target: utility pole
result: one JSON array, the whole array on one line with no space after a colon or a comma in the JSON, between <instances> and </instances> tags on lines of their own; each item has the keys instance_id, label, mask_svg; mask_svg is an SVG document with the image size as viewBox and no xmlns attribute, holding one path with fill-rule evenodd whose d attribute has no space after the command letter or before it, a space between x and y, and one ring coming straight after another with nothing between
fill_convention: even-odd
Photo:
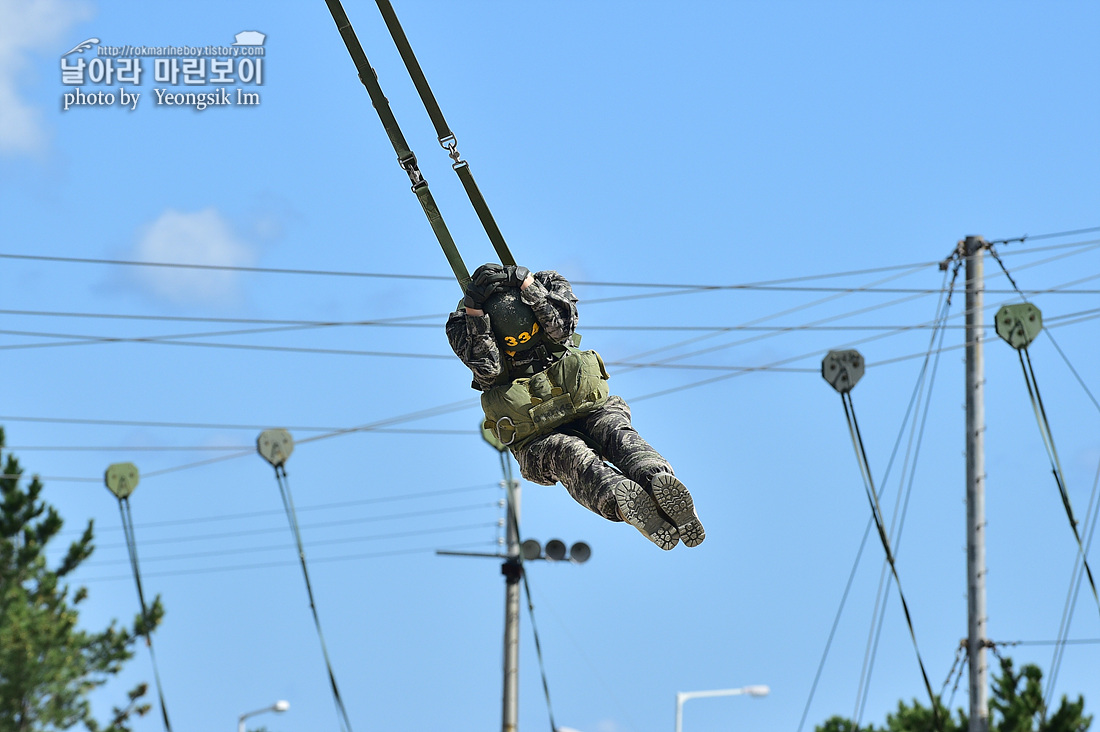
<instances>
[{"instance_id":1,"label":"utility pole","mask_svg":"<svg viewBox=\"0 0 1100 732\"><path fill-rule=\"evenodd\" d=\"M966 272L966 407L968 619L969 699L969 732L985 732L989 731L986 650L986 621L985 508L984 413L983 298L984 288L983 259L986 243L980 236L968 236L962 243Z\"/></svg>"},{"instance_id":2,"label":"utility pole","mask_svg":"<svg viewBox=\"0 0 1100 732\"><path fill-rule=\"evenodd\" d=\"M521 544L519 532L520 508L520 481L509 477L511 472L510 468L505 471L506 478L500 484L506 491L506 499L503 503L506 507L506 553L489 553L437 550L436 555L497 558L503 560L501 569L506 581L503 668L502 732L518 732L520 583L524 570L523 561L545 560L556 562L566 560L574 564L584 564L591 556L591 548L585 542L576 542L568 550L562 540L554 539L547 542L545 556L541 545L537 540L529 539ZM482 438L503 455L509 449L489 430L482 427ZM538 648L537 632L535 641Z\"/></svg>"},{"instance_id":3,"label":"utility pole","mask_svg":"<svg viewBox=\"0 0 1100 732\"><path fill-rule=\"evenodd\" d=\"M508 490L506 529L507 544L506 557L502 565L502 573L506 579L506 592L503 669L503 732L516 732L518 725L519 626L520 614L520 579L523 571L518 530L520 511L520 485L518 480L512 480Z\"/></svg>"}]
</instances>

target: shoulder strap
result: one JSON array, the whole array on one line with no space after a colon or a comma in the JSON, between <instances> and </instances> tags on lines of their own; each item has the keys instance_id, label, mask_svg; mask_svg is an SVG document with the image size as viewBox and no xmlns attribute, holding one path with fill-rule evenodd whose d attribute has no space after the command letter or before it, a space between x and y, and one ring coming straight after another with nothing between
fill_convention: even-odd
<instances>
[{"instance_id":1,"label":"shoulder strap","mask_svg":"<svg viewBox=\"0 0 1100 732\"><path fill-rule=\"evenodd\" d=\"M470 171L468 162L463 160L457 149L457 140L447 123L389 0L376 0L379 9L437 133L440 145L446 150L453 161L452 167L456 172L502 264L514 265L515 261L501 232Z\"/></svg>"},{"instance_id":2,"label":"shoulder strap","mask_svg":"<svg viewBox=\"0 0 1100 732\"><path fill-rule=\"evenodd\" d=\"M510 357L502 355L502 374L493 385L501 385L510 383L519 378L528 378L534 376L535 372L530 367L516 368ZM562 344L548 341L535 347L534 351L542 350L544 357L548 358L551 364L561 359L573 347L568 344Z\"/></svg>"},{"instance_id":3,"label":"shoulder strap","mask_svg":"<svg viewBox=\"0 0 1100 732\"><path fill-rule=\"evenodd\" d=\"M339 0L326 0L327 5L356 67L360 79L367 91L398 157L398 162L408 175L412 184L412 190L416 195L442 248L456 278L464 291L470 276L424 178L418 167L415 156L409 148L378 82L376 74L371 66Z\"/></svg>"}]
</instances>

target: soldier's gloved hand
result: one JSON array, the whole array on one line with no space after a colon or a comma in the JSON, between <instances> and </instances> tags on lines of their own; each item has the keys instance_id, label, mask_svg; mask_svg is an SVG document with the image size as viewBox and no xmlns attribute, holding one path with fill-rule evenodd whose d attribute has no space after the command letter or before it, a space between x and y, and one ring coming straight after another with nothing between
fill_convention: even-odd
<instances>
[{"instance_id":1,"label":"soldier's gloved hand","mask_svg":"<svg viewBox=\"0 0 1100 732\"><path fill-rule=\"evenodd\" d=\"M490 283L486 286L481 286L475 281L471 280L468 284L465 292L464 305L467 309L483 310L485 302L501 287L496 283Z\"/></svg>"},{"instance_id":2,"label":"soldier's gloved hand","mask_svg":"<svg viewBox=\"0 0 1100 732\"><path fill-rule=\"evenodd\" d=\"M517 265L508 265L503 268L505 276L505 286L520 288L531 273L528 268Z\"/></svg>"},{"instance_id":3,"label":"soldier's gloved hand","mask_svg":"<svg viewBox=\"0 0 1100 732\"><path fill-rule=\"evenodd\" d=\"M485 288L495 284L498 286L504 284L507 278L504 267L498 264L488 263L490 264L484 264L477 268L473 274L472 280L478 287Z\"/></svg>"}]
</instances>

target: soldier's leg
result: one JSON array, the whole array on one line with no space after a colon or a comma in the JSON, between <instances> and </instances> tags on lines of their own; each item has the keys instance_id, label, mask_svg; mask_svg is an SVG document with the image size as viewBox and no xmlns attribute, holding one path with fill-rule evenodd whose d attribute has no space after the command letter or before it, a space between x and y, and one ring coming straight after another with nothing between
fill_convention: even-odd
<instances>
[{"instance_id":1,"label":"soldier's leg","mask_svg":"<svg viewBox=\"0 0 1100 732\"><path fill-rule=\"evenodd\" d=\"M596 513L612 521L621 521L613 494L613 485L624 477L601 460L597 454L579 437L554 432L532 441L514 453L520 466L521 474L530 481L544 485L552 485L556 482L561 482L575 501Z\"/></svg>"},{"instance_id":2,"label":"soldier's leg","mask_svg":"<svg viewBox=\"0 0 1100 732\"><path fill-rule=\"evenodd\" d=\"M596 513L612 521L626 521L663 549L672 549L678 542L677 528L659 513L657 505L643 488L606 464L600 456L582 439L576 436L555 432L535 440L514 452L520 465L522 475L528 480L545 485L561 482L576 501Z\"/></svg>"},{"instance_id":3,"label":"soldier's leg","mask_svg":"<svg viewBox=\"0 0 1100 732\"><path fill-rule=\"evenodd\" d=\"M619 396L611 396L604 406L581 420L581 428L599 445L604 456L634 482L648 488L661 510L676 526L681 540L688 546L697 546L705 537L705 531L695 511L692 497L686 487L675 476L671 465L631 426L629 405Z\"/></svg>"},{"instance_id":4,"label":"soldier's leg","mask_svg":"<svg viewBox=\"0 0 1100 732\"><path fill-rule=\"evenodd\" d=\"M635 482L648 486L655 475L662 473L674 474L672 466L632 427L630 408L622 398L612 395L603 406L581 420L581 428L599 445L604 457Z\"/></svg>"}]
</instances>

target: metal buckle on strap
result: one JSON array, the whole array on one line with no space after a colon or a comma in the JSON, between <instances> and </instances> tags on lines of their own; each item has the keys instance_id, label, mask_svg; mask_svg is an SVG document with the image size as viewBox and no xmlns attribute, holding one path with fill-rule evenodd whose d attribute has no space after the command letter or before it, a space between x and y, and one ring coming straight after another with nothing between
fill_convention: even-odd
<instances>
[{"instance_id":1,"label":"metal buckle on strap","mask_svg":"<svg viewBox=\"0 0 1100 732\"><path fill-rule=\"evenodd\" d=\"M448 156L452 159L454 168L465 165L467 165L466 161L461 160L461 154L457 149L457 140L453 133L439 139L439 143L444 149L448 151Z\"/></svg>"},{"instance_id":2,"label":"metal buckle on strap","mask_svg":"<svg viewBox=\"0 0 1100 732\"><path fill-rule=\"evenodd\" d=\"M495 424L495 433L498 440L507 447L511 445L515 440L518 433L512 419L506 415L498 419ZM505 442L501 436L501 421L507 420L512 431L511 439L509 441Z\"/></svg>"},{"instance_id":3,"label":"metal buckle on strap","mask_svg":"<svg viewBox=\"0 0 1100 732\"><path fill-rule=\"evenodd\" d=\"M407 157L399 158L399 164L405 171L409 177L414 189L426 183L424 178L418 167L415 155L410 153Z\"/></svg>"}]
</instances>

